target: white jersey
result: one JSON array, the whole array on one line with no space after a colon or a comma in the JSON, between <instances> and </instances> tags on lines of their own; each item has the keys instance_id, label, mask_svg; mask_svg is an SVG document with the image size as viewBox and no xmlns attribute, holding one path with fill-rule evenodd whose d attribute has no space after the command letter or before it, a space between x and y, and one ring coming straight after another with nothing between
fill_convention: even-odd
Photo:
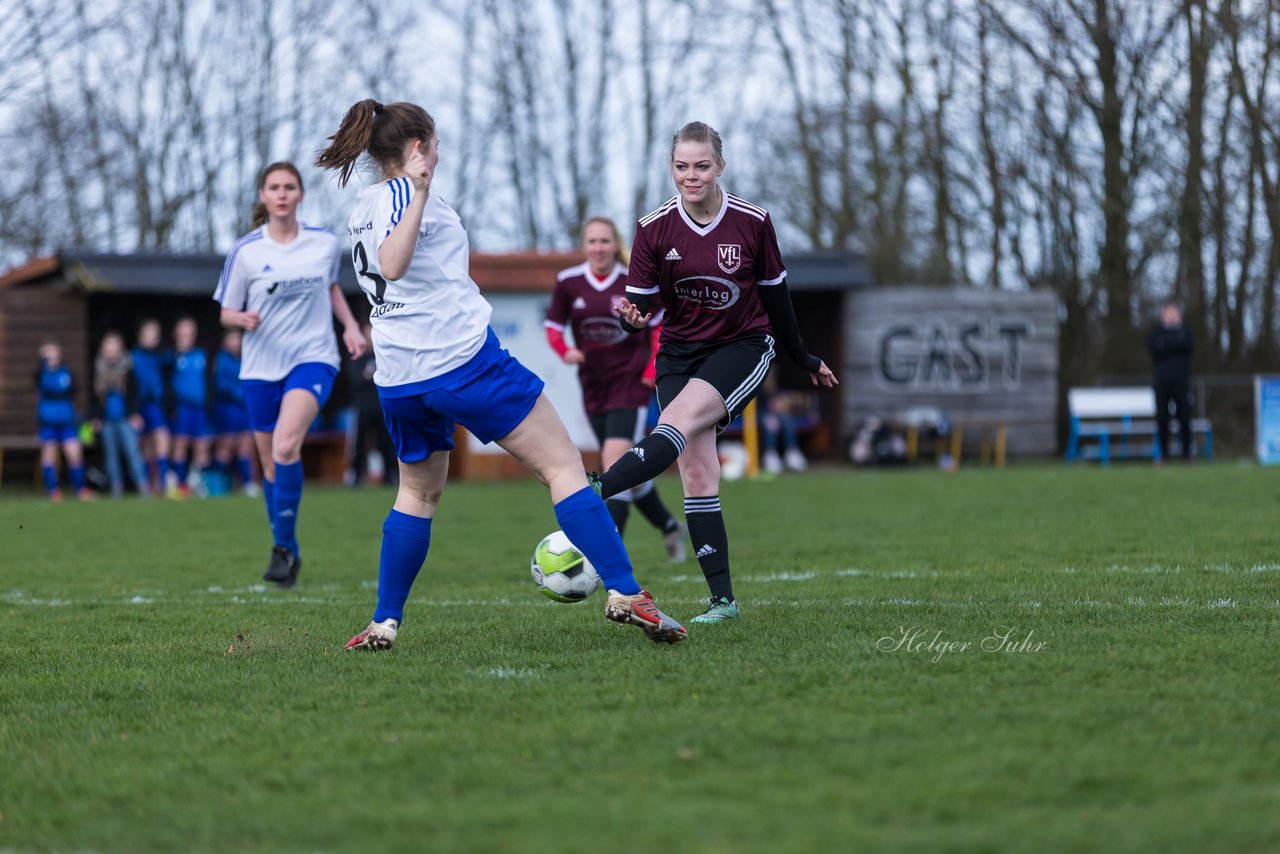
<instances>
[{"instance_id":1,"label":"white jersey","mask_svg":"<svg viewBox=\"0 0 1280 854\"><path fill-rule=\"evenodd\" d=\"M402 217L415 191L409 179L402 177L361 189L348 225L357 279L372 304L370 316L376 364L375 383L384 389L429 380L466 364L479 352L486 339L492 310L469 275L469 242L459 216L433 192L426 201L416 247L406 273L399 280L386 280L380 272L379 248Z\"/></svg>"},{"instance_id":2,"label":"white jersey","mask_svg":"<svg viewBox=\"0 0 1280 854\"><path fill-rule=\"evenodd\" d=\"M273 381L284 379L293 368L302 363L323 363L337 368L340 363L333 327L330 287L339 280L340 251L338 238L329 230L299 223L298 233L290 243L278 243L270 238L265 225L241 237L228 254L214 299L227 309L258 312L261 321L255 330L243 332L241 379Z\"/></svg>"}]
</instances>

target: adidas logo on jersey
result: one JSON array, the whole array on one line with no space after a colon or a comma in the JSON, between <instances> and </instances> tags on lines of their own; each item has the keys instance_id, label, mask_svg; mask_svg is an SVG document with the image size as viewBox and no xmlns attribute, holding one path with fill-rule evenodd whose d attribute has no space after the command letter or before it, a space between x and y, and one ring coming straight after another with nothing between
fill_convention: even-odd
<instances>
[{"instance_id":1,"label":"adidas logo on jersey","mask_svg":"<svg viewBox=\"0 0 1280 854\"><path fill-rule=\"evenodd\" d=\"M679 261L683 259L681 257L675 248L672 248L665 257L665 261Z\"/></svg>"},{"instance_id":2,"label":"adidas logo on jersey","mask_svg":"<svg viewBox=\"0 0 1280 854\"><path fill-rule=\"evenodd\" d=\"M272 271L273 267L269 264L265 264L261 272L265 273L268 272Z\"/></svg>"},{"instance_id":3,"label":"adidas logo on jersey","mask_svg":"<svg viewBox=\"0 0 1280 854\"><path fill-rule=\"evenodd\" d=\"M319 384L314 384L312 387L318 398L322 393L322 386Z\"/></svg>"},{"instance_id":4,"label":"adidas logo on jersey","mask_svg":"<svg viewBox=\"0 0 1280 854\"><path fill-rule=\"evenodd\" d=\"M583 297L579 296L574 301L572 305L572 309L586 309L586 302Z\"/></svg>"},{"instance_id":5,"label":"adidas logo on jersey","mask_svg":"<svg viewBox=\"0 0 1280 854\"><path fill-rule=\"evenodd\" d=\"M637 455L642 462L645 460L645 453L643 448L637 446L630 449L629 448L629 452Z\"/></svg>"},{"instance_id":6,"label":"adidas logo on jersey","mask_svg":"<svg viewBox=\"0 0 1280 854\"><path fill-rule=\"evenodd\" d=\"M706 544L697 551L695 556L699 559L713 555L718 551L708 544Z\"/></svg>"}]
</instances>

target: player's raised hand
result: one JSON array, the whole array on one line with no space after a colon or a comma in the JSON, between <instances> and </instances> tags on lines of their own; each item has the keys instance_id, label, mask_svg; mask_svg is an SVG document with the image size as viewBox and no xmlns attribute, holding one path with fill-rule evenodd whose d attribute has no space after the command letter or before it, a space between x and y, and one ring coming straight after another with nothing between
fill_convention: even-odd
<instances>
[{"instance_id":1,"label":"player's raised hand","mask_svg":"<svg viewBox=\"0 0 1280 854\"><path fill-rule=\"evenodd\" d=\"M623 297L615 311L621 317L623 321L634 328L640 329L644 328L652 317L652 312L641 314L640 308Z\"/></svg>"},{"instance_id":2,"label":"player's raised hand","mask_svg":"<svg viewBox=\"0 0 1280 854\"><path fill-rule=\"evenodd\" d=\"M821 385L827 388L831 388L839 384L838 380L834 374L823 360L818 371L810 373L811 381L814 385Z\"/></svg>"},{"instance_id":3,"label":"player's raised hand","mask_svg":"<svg viewBox=\"0 0 1280 854\"><path fill-rule=\"evenodd\" d=\"M410 148L405 164L405 173L418 192L429 192L432 175L427 155L422 149L422 140L415 140Z\"/></svg>"}]
</instances>

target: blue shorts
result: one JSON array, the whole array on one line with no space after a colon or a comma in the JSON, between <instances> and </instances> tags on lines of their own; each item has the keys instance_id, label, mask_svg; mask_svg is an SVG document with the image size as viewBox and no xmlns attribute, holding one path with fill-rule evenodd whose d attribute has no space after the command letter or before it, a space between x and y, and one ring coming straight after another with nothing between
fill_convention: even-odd
<instances>
[{"instance_id":1,"label":"blue shorts","mask_svg":"<svg viewBox=\"0 0 1280 854\"><path fill-rule=\"evenodd\" d=\"M460 423L482 442L487 444L512 432L532 410L544 388L544 382L503 348L491 329L485 344L477 355L464 366L427 381L388 388L378 388L385 421L399 460L410 463L424 460L436 451L452 449L455 422Z\"/></svg>"},{"instance_id":2,"label":"blue shorts","mask_svg":"<svg viewBox=\"0 0 1280 854\"><path fill-rule=\"evenodd\" d=\"M215 435L234 435L249 431L248 413L244 405L224 402L215 404L214 415L214 429Z\"/></svg>"},{"instance_id":3,"label":"blue shorts","mask_svg":"<svg viewBox=\"0 0 1280 854\"><path fill-rule=\"evenodd\" d=\"M168 420L162 404L157 402L141 404L140 413L144 422L143 433L148 434L161 429L169 430Z\"/></svg>"},{"instance_id":4,"label":"blue shorts","mask_svg":"<svg viewBox=\"0 0 1280 854\"><path fill-rule=\"evenodd\" d=\"M329 397L337 374L337 369L330 365L322 363L304 363L293 367L284 379L274 381L254 380L242 380L241 385L251 429L260 432L270 432L274 430L283 398L287 392L296 389L304 389L316 397L319 407L323 408Z\"/></svg>"},{"instance_id":5,"label":"blue shorts","mask_svg":"<svg viewBox=\"0 0 1280 854\"><path fill-rule=\"evenodd\" d=\"M78 439L79 435L79 428L77 425L70 424L66 425L40 425L38 432L40 441L45 442L56 442L61 443L73 439Z\"/></svg>"},{"instance_id":6,"label":"blue shorts","mask_svg":"<svg viewBox=\"0 0 1280 854\"><path fill-rule=\"evenodd\" d=\"M208 437L211 433L209 426L207 414L203 407L181 404L177 404L172 432L175 436L198 439Z\"/></svg>"}]
</instances>

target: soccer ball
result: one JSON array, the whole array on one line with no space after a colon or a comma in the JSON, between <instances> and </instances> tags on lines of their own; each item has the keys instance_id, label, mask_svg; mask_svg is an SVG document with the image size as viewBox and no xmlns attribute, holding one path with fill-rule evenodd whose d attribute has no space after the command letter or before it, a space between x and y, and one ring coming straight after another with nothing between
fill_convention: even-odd
<instances>
[{"instance_id":1,"label":"soccer ball","mask_svg":"<svg viewBox=\"0 0 1280 854\"><path fill-rule=\"evenodd\" d=\"M555 531L542 539L534 549L531 564L531 572L535 583L540 591L549 598L559 602L571 603L585 600L601 586L601 580L592 565L581 552L577 550L562 531Z\"/></svg>"}]
</instances>

